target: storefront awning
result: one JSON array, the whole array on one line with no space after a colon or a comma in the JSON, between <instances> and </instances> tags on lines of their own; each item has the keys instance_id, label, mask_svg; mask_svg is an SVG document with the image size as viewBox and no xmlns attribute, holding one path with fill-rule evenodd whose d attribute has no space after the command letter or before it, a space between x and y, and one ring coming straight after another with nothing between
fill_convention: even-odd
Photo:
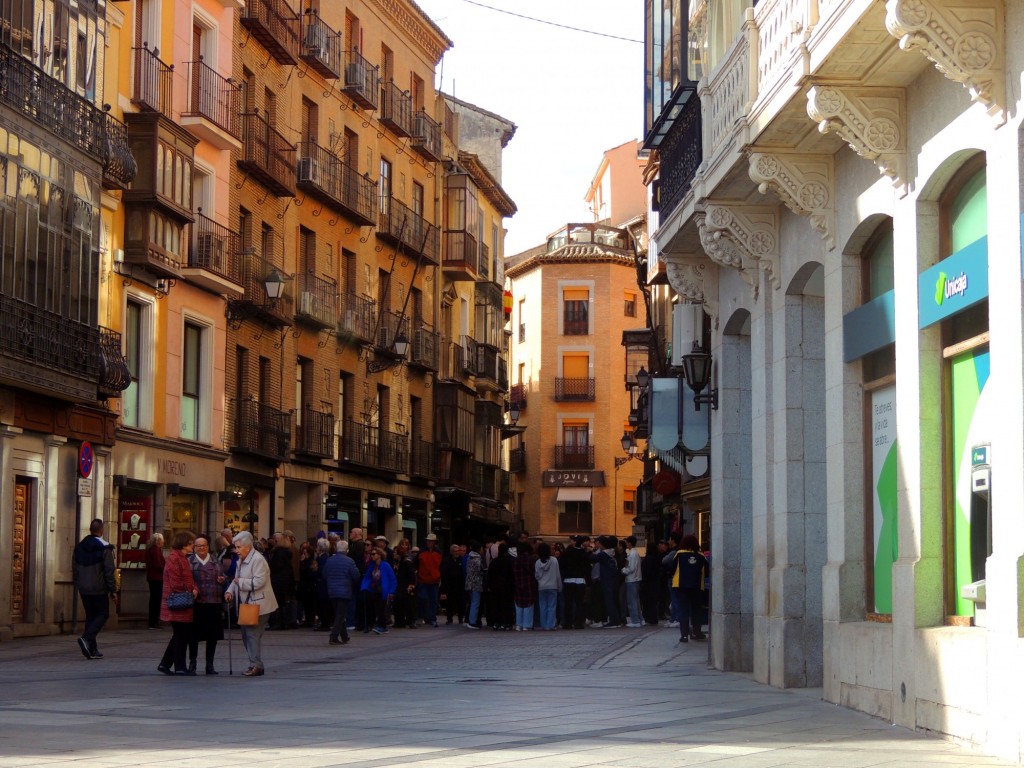
<instances>
[{"instance_id":1,"label":"storefront awning","mask_svg":"<svg viewBox=\"0 0 1024 768\"><path fill-rule=\"evenodd\" d=\"M588 487L562 487L557 490L556 502L590 502L592 498L592 488Z\"/></svg>"}]
</instances>

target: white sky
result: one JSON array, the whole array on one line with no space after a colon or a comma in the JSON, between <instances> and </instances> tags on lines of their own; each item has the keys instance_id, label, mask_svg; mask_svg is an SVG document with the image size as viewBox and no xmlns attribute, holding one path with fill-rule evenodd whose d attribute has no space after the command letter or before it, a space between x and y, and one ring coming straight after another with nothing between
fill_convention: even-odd
<instances>
[{"instance_id":1,"label":"white sky","mask_svg":"<svg viewBox=\"0 0 1024 768\"><path fill-rule=\"evenodd\" d=\"M583 200L604 151L632 139L643 139L643 43L627 42L551 26L483 8L462 0L415 0L455 44L438 66L440 89L514 122L518 130L503 154L502 185L519 207L517 215L505 221L508 231L505 252L508 256L544 242L546 235L569 221L591 221ZM643 41L643 4L626 0L478 0L487 5L556 23Z\"/></svg>"}]
</instances>

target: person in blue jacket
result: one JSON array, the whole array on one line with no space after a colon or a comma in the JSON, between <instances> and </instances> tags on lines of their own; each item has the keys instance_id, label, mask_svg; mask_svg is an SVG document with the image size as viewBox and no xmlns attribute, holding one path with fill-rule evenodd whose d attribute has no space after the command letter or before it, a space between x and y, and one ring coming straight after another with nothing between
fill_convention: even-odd
<instances>
[{"instance_id":1,"label":"person in blue jacket","mask_svg":"<svg viewBox=\"0 0 1024 768\"><path fill-rule=\"evenodd\" d=\"M366 594L366 602L375 609L376 622L373 631L379 635L388 632L388 609L393 599L397 586L397 579L391 566L385 559L385 551L380 547L372 549L370 563L363 576L361 584L361 591ZM363 632L368 632L370 628L365 628Z\"/></svg>"},{"instance_id":2,"label":"person in blue jacket","mask_svg":"<svg viewBox=\"0 0 1024 768\"><path fill-rule=\"evenodd\" d=\"M326 559L321 577L326 584L327 594L332 604L334 617L330 633L329 644L335 645L349 643L349 637L346 624L348 605L360 583L359 571L354 562L348 555L348 541L340 540L337 545L335 554Z\"/></svg>"},{"instance_id":3,"label":"person in blue jacket","mask_svg":"<svg viewBox=\"0 0 1024 768\"><path fill-rule=\"evenodd\" d=\"M666 555L662 562L671 574L671 587L678 595L681 609L680 626L680 642L685 643L691 638L699 640L707 639L701 630L701 594L704 589L704 578L709 569L707 561L699 550L696 536L689 534L683 536L677 550Z\"/></svg>"}]
</instances>

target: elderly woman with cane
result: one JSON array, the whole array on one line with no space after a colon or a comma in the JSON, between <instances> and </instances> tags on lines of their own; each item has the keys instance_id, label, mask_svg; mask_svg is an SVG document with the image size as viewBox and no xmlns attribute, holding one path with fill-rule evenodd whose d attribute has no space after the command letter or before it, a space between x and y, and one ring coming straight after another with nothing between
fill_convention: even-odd
<instances>
[{"instance_id":1,"label":"elderly woman with cane","mask_svg":"<svg viewBox=\"0 0 1024 768\"><path fill-rule=\"evenodd\" d=\"M235 577L226 591L225 600L239 605L250 604L257 604L259 617L255 625L241 625L242 641L249 657L250 667L242 674L246 676L263 676L264 666L261 656L261 640L265 625L263 617L278 609L278 605L270 584L270 571L266 559L255 549L252 534L244 530L233 537L233 542L239 558Z\"/></svg>"}]
</instances>

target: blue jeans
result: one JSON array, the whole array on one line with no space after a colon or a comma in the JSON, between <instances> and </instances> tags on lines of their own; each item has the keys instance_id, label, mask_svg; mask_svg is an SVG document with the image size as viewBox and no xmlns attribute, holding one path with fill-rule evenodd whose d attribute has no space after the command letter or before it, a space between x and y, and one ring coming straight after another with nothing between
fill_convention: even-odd
<instances>
[{"instance_id":1,"label":"blue jeans","mask_svg":"<svg viewBox=\"0 0 1024 768\"><path fill-rule=\"evenodd\" d=\"M680 601L677 589L673 588L670 588L670 622L679 622L680 620L681 610Z\"/></svg>"},{"instance_id":2,"label":"blue jeans","mask_svg":"<svg viewBox=\"0 0 1024 768\"><path fill-rule=\"evenodd\" d=\"M417 593L419 604L419 613L428 624L436 624L436 617L439 593L439 584L419 584L417 587Z\"/></svg>"},{"instance_id":3,"label":"blue jeans","mask_svg":"<svg viewBox=\"0 0 1024 768\"><path fill-rule=\"evenodd\" d=\"M641 616L639 598L640 581L630 582L625 582L626 594L626 598L630 623L639 624L643 621Z\"/></svg>"},{"instance_id":4,"label":"blue jeans","mask_svg":"<svg viewBox=\"0 0 1024 768\"><path fill-rule=\"evenodd\" d=\"M539 613L540 627L543 629L553 629L556 624L556 609L558 594L558 590L552 589L539 590Z\"/></svg>"},{"instance_id":5,"label":"blue jeans","mask_svg":"<svg viewBox=\"0 0 1024 768\"><path fill-rule=\"evenodd\" d=\"M474 591L470 591L470 602L468 616L468 624L477 624L479 619L479 611L482 592Z\"/></svg>"},{"instance_id":6,"label":"blue jeans","mask_svg":"<svg viewBox=\"0 0 1024 768\"><path fill-rule=\"evenodd\" d=\"M516 625L523 628L532 629L534 621L534 606L520 607L518 605L515 607L516 619Z\"/></svg>"}]
</instances>

